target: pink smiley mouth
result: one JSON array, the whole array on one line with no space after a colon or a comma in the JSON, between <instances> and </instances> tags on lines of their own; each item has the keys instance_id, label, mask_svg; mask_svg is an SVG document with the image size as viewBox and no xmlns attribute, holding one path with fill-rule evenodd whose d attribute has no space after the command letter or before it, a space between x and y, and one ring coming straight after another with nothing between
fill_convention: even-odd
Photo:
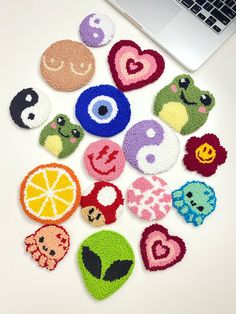
<instances>
[{"instance_id":1,"label":"pink smiley mouth","mask_svg":"<svg viewBox=\"0 0 236 314\"><path fill-rule=\"evenodd\" d=\"M94 156L95 155L92 154L88 155L88 158L90 162L90 164L91 166L94 171L101 175L109 175L111 173L116 171L116 167L114 166L110 169L106 171L102 171L98 169L95 165L93 159L94 161Z\"/></svg>"}]
</instances>

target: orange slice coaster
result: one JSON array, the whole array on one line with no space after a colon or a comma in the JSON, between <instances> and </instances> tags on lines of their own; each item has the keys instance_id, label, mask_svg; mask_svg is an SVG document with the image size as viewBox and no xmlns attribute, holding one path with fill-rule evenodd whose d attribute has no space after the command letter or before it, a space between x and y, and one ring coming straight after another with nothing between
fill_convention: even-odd
<instances>
[{"instance_id":1,"label":"orange slice coaster","mask_svg":"<svg viewBox=\"0 0 236 314\"><path fill-rule=\"evenodd\" d=\"M78 206L80 202L81 194L80 183L73 171L68 167L64 165L55 163L50 163L52 164L41 165L30 171L23 181L20 188L20 201L23 209L28 216L34 220L43 223L51 223L58 224L66 220L71 216Z\"/></svg>"}]
</instances>

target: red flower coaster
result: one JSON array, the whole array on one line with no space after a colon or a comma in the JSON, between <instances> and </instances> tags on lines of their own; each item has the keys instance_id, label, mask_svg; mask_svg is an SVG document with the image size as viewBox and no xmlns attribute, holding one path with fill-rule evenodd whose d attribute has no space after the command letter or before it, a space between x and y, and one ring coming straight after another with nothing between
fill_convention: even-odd
<instances>
[{"instance_id":1,"label":"red flower coaster","mask_svg":"<svg viewBox=\"0 0 236 314\"><path fill-rule=\"evenodd\" d=\"M152 271L163 270L172 266L181 261L184 256L186 252L186 247L184 242L180 237L174 236L169 235L168 230L162 226L158 224L153 224L145 229L142 235L140 243L141 253L144 264L147 270Z\"/></svg>"},{"instance_id":2,"label":"red flower coaster","mask_svg":"<svg viewBox=\"0 0 236 314\"><path fill-rule=\"evenodd\" d=\"M130 40L121 40L114 45L111 49L108 56L108 62L110 66L110 70L114 81L119 89L123 91L127 91L143 87L144 86L157 80L162 74L164 70L165 64L163 57L156 51L148 49L142 51L140 47L134 42Z\"/></svg>"},{"instance_id":3,"label":"red flower coaster","mask_svg":"<svg viewBox=\"0 0 236 314\"><path fill-rule=\"evenodd\" d=\"M216 172L218 166L222 164L226 161L227 156L227 152L223 146L221 146L219 138L214 134L206 134L199 138L197 137L191 137L187 142L185 148L187 153L184 155L183 161L187 169L191 171L196 171L204 176L208 177L212 175Z\"/></svg>"}]
</instances>

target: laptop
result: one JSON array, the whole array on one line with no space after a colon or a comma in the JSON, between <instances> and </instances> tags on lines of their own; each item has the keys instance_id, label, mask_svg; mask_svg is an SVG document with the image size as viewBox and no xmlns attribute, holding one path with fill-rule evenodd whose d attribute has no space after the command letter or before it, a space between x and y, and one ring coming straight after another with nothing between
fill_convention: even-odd
<instances>
[{"instance_id":1,"label":"laptop","mask_svg":"<svg viewBox=\"0 0 236 314\"><path fill-rule=\"evenodd\" d=\"M236 31L236 0L106 0L154 41L164 49L181 64L190 71L195 71Z\"/></svg>"}]
</instances>

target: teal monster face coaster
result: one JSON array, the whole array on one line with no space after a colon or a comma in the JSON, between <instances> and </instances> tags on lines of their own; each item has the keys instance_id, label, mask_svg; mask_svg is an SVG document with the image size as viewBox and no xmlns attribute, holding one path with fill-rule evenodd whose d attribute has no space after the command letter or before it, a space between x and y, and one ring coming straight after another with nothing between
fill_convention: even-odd
<instances>
[{"instance_id":1,"label":"teal monster face coaster","mask_svg":"<svg viewBox=\"0 0 236 314\"><path fill-rule=\"evenodd\" d=\"M217 201L216 197L215 192L212 187L208 186L204 182L196 181L192 181L188 182L178 189L173 192L172 191L173 205L177 210L184 218L187 223L191 223L195 226L199 226L204 222L205 218L215 210Z\"/></svg>"},{"instance_id":2,"label":"teal monster face coaster","mask_svg":"<svg viewBox=\"0 0 236 314\"><path fill-rule=\"evenodd\" d=\"M100 300L105 298L111 295L123 285L127 281L133 270L135 262L135 259L133 251L130 245L124 237L118 233L111 231L105 230L93 234L83 241L79 249L78 258L79 267L86 286L88 290L95 299Z\"/></svg>"},{"instance_id":3,"label":"teal monster face coaster","mask_svg":"<svg viewBox=\"0 0 236 314\"><path fill-rule=\"evenodd\" d=\"M72 124L67 116L62 114L58 114L48 125L46 125L41 132L39 141L40 145L44 146L46 149L59 158L63 158L68 156L73 153L78 146L84 135L84 132L80 125Z\"/></svg>"},{"instance_id":4,"label":"teal monster face coaster","mask_svg":"<svg viewBox=\"0 0 236 314\"><path fill-rule=\"evenodd\" d=\"M208 91L201 90L194 85L194 80L188 75L184 74L178 76L168 85L159 92L156 97L154 107L154 113L176 131L184 135L192 133L199 129L207 120L209 114L215 104L215 97Z\"/></svg>"}]
</instances>

